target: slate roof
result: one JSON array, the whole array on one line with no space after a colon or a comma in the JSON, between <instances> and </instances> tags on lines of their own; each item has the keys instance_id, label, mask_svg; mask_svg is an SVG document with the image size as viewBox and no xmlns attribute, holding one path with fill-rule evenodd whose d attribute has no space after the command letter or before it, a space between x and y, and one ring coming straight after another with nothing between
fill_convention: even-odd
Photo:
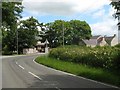
<instances>
[{"instance_id":1,"label":"slate roof","mask_svg":"<svg viewBox=\"0 0 120 90\"><path fill-rule=\"evenodd\" d=\"M91 39L87 40L83 40L86 45L96 45L97 43L96 39Z\"/></svg>"},{"instance_id":2,"label":"slate roof","mask_svg":"<svg viewBox=\"0 0 120 90\"><path fill-rule=\"evenodd\" d=\"M89 39L98 39L98 37L102 36L100 35L95 35L97 36L93 36Z\"/></svg>"},{"instance_id":3,"label":"slate roof","mask_svg":"<svg viewBox=\"0 0 120 90\"><path fill-rule=\"evenodd\" d=\"M115 33L113 36L108 36L110 37L106 36L102 37L101 35L93 36L88 40L84 39L83 38L83 42L87 45L97 45L97 43L100 43L103 39L104 38L106 42L110 45L111 45L111 42L116 35Z\"/></svg>"},{"instance_id":4,"label":"slate roof","mask_svg":"<svg viewBox=\"0 0 120 90\"><path fill-rule=\"evenodd\" d=\"M83 42L87 45L97 45L97 39L102 35L98 35L96 36L92 36L89 40L85 39L83 39Z\"/></svg>"},{"instance_id":5,"label":"slate roof","mask_svg":"<svg viewBox=\"0 0 120 90\"><path fill-rule=\"evenodd\" d=\"M113 40L114 36L110 36L112 37L104 37L106 42L110 45L112 40Z\"/></svg>"}]
</instances>

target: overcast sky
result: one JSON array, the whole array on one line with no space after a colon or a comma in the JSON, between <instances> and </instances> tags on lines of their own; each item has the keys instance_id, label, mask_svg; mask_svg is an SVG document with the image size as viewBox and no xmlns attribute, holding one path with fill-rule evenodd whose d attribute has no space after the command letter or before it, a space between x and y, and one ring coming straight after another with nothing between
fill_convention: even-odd
<instances>
[{"instance_id":1,"label":"overcast sky","mask_svg":"<svg viewBox=\"0 0 120 90\"><path fill-rule=\"evenodd\" d=\"M110 4L110 0L23 0L23 4L24 8L23 13L22 12L23 19L27 19L28 17L32 16L38 19L40 23L41 22L47 23L49 22L53 22L55 20L65 20L67 21L72 20L76 20L74 19L85 21L90 25L92 32L93 35L106 35L110 36L114 34L117 34L117 20L114 19L112 15L113 15L115 11L109 4Z\"/></svg>"}]
</instances>

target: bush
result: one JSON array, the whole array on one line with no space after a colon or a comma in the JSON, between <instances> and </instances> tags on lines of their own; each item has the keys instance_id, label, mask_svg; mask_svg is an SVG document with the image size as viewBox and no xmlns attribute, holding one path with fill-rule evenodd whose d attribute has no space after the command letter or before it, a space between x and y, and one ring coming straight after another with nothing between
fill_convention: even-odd
<instances>
[{"instance_id":1,"label":"bush","mask_svg":"<svg viewBox=\"0 0 120 90\"><path fill-rule=\"evenodd\" d=\"M2 51L2 55L12 55L14 53L11 51Z\"/></svg>"},{"instance_id":2,"label":"bush","mask_svg":"<svg viewBox=\"0 0 120 90\"><path fill-rule=\"evenodd\" d=\"M54 49L50 51L49 56L55 58L67 61L69 61L82 64L89 65L95 67L108 69L112 70L113 69L120 70L120 49L115 47L107 47L109 46L101 47L97 47L93 48L87 47L74 46L76 47L72 46L67 46L63 47L55 48Z\"/></svg>"},{"instance_id":3,"label":"bush","mask_svg":"<svg viewBox=\"0 0 120 90\"><path fill-rule=\"evenodd\" d=\"M119 44L115 45L115 47L120 48L120 42Z\"/></svg>"}]
</instances>

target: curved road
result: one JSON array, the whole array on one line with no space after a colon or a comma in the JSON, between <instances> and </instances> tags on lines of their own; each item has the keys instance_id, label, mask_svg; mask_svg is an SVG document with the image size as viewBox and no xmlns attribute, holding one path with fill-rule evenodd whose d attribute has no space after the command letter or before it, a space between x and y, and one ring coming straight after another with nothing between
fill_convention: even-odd
<instances>
[{"instance_id":1,"label":"curved road","mask_svg":"<svg viewBox=\"0 0 120 90\"><path fill-rule=\"evenodd\" d=\"M55 88L57 90L61 90L61 88L116 88L116 87L101 83L91 80L80 77L79 77L72 75L59 71L52 69L42 65L38 64L33 61L36 57L42 55L40 54L35 54L37 55L32 55L8 57L3 57L2 62L2 80L2 84L3 88Z\"/></svg>"}]
</instances>

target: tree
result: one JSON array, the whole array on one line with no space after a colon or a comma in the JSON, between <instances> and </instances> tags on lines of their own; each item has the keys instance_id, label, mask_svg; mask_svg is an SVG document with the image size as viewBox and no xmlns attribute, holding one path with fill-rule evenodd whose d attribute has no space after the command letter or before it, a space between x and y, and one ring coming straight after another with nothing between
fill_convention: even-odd
<instances>
[{"instance_id":1,"label":"tree","mask_svg":"<svg viewBox=\"0 0 120 90\"><path fill-rule=\"evenodd\" d=\"M30 17L29 19L20 21L20 27L18 29L18 40L19 42L18 43L19 53L22 53L23 52L23 48L30 48L35 47L37 41L35 37L36 36L38 35L38 30L37 26L39 26L39 24L38 20L34 19L36 18Z\"/></svg>"},{"instance_id":2,"label":"tree","mask_svg":"<svg viewBox=\"0 0 120 90\"><path fill-rule=\"evenodd\" d=\"M46 37L48 40L50 44L50 47L55 47L59 46L63 44L63 30L64 32L64 44L67 45L73 45L71 44L79 45L79 43L81 39L86 39L84 38L89 39L91 36L91 29L89 25L84 21L76 20L67 21L59 20L55 20L57 21L48 24L49 29L48 30L46 33Z\"/></svg>"},{"instance_id":3,"label":"tree","mask_svg":"<svg viewBox=\"0 0 120 90\"><path fill-rule=\"evenodd\" d=\"M16 50L16 35L17 25L17 21L20 17L21 19L21 13L23 9L22 2L2 2L2 28L1 26L2 30L2 45L3 51L4 53L8 52L12 52Z\"/></svg>"},{"instance_id":4,"label":"tree","mask_svg":"<svg viewBox=\"0 0 120 90\"><path fill-rule=\"evenodd\" d=\"M92 36L91 33L91 29L89 25L84 21L76 20L71 20L70 23L71 29L70 29L71 31L70 35L72 40L72 44L77 44L78 45L80 40L84 39L88 39Z\"/></svg>"},{"instance_id":5,"label":"tree","mask_svg":"<svg viewBox=\"0 0 120 90\"><path fill-rule=\"evenodd\" d=\"M44 33L46 34L45 38L48 39L49 43L49 46L52 47L56 47L62 45L63 41L62 39L63 35L63 24L66 22L62 20L56 20L56 21L49 23L46 24L46 25L48 28L46 32Z\"/></svg>"},{"instance_id":6,"label":"tree","mask_svg":"<svg viewBox=\"0 0 120 90\"><path fill-rule=\"evenodd\" d=\"M119 18L120 16L120 1L119 0L117 1L112 1L111 4L114 8L115 9L117 10L116 14L114 16L115 18ZM118 16L118 14L119 14L119 15Z\"/></svg>"},{"instance_id":7,"label":"tree","mask_svg":"<svg viewBox=\"0 0 120 90\"><path fill-rule=\"evenodd\" d=\"M22 2L2 2L2 23L3 25L6 24L6 26L10 27L12 29L15 25L16 24L18 19L21 18L21 13L23 10Z\"/></svg>"}]
</instances>

